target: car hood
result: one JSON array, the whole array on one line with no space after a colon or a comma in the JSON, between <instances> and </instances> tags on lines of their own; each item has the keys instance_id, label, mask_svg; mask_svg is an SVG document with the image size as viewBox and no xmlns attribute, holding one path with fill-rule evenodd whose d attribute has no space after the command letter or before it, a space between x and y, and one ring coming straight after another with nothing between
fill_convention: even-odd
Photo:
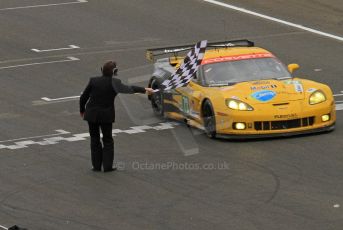
<instances>
[{"instance_id":1,"label":"car hood","mask_svg":"<svg viewBox=\"0 0 343 230\"><path fill-rule=\"evenodd\" d=\"M252 105L256 104L275 103L284 103L290 101L303 100L305 96L303 83L301 79L288 79L284 80L264 80L245 82L241 82L231 86L221 88L221 93L224 98L231 98L241 100L246 102Z\"/></svg>"}]
</instances>

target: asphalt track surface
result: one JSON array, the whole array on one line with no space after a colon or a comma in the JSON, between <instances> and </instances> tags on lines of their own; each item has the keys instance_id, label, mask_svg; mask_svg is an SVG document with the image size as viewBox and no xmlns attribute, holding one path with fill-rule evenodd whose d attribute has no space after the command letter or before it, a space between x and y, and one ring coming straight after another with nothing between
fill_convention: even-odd
<instances>
[{"instance_id":1,"label":"asphalt track surface","mask_svg":"<svg viewBox=\"0 0 343 230\"><path fill-rule=\"evenodd\" d=\"M9 227L16 224L32 230L63 229L165 229L296 230L340 230L343 224L342 140L343 136L342 111L337 111L336 131L326 134L255 141L210 140L197 130L190 130L183 124L168 124L154 117L146 97L135 95L122 95L116 100L117 116L115 143L115 156L119 171L107 174L91 172L87 124L79 118L77 98L64 98L79 95L91 76L98 75L101 64L107 60L118 60L120 77L125 82L145 85L153 66L145 58L145 48L190 43L205 39L216 41L226 39L247 38L270 50L286 63L299 63L301 67L297 75L329 84L335 94L342 94L343 42L198 0L114 0L90 1L56 0L0 0L0 207L0 225ZM343 37L343 6L340 0L320 1L313 0L295 1L232 1L223 2ZM343 97L336 96L337 103L343 102ZM55 100L42 100L43 96ZM71 44L81 48L70 48Z\"/></svg>"}]
</instances>

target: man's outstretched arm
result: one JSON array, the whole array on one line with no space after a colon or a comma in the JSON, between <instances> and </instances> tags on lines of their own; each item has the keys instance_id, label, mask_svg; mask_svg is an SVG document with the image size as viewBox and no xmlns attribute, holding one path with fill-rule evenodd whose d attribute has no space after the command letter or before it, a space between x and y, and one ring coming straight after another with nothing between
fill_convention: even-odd
<instances>
[{"instance_id":1,"label":"man's outstretched arm","mask_svg":"<svg viewBox=\"0 0 343 230\"><path fill-rule=\"evenodd\" d=\"M123 84L120 79L112 79L112 85L114 90L118 93L130 94L137 93L145 93L149 94L153 93L153 89L149 88L139 87L141 86L132 86Z\"/></svg>"}]
</instances>

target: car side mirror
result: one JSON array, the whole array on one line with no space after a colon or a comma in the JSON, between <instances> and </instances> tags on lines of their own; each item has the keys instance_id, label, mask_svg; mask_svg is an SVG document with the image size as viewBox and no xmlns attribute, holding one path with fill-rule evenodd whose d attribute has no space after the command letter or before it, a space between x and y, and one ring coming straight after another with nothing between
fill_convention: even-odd
<instances>
[{"instance_id":1,"label":"car side mirror","mask_svg":"<svg viewBox=\"0 0 343 230\"><path fill-rule=\"evenodd\" d=\"M297 64L292 63L294 64L289 64L288 66L288 70L291 74L292 73L296 70L300 68L301 67Z\"/></svg>"}]
</instances>

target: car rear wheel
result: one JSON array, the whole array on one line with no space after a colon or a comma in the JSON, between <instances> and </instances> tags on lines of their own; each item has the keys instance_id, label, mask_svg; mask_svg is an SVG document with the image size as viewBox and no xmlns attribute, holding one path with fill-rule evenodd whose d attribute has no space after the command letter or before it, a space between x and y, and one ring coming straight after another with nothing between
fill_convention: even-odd
<instances>
[{"instance_id":1,"label":"car rear wheel","mask_svg":"<svg viewBox=\"0 0 343 230\"><path fill-rule=\"evenodd\" d=\"M213 110L212 103L211 105L210 101L206 100L203 105L202 109L203 121L206 135L211 138L215 138L216 136L216 125L215 116Z\"/></svg>"},{"instance_id":2,"label":"car rear wheel","mask_svg":"<svg viewBox=\"0 0 343 230\"><path fill-rule=\"evenodd\" d=\"M151 95L151 102L154 113L159 116L163 116L164 115L163 98L163 94L160 87L159 82L158 84L157 79L153 79L151 82L151 88L155 90L155 89L159 89L159 91Z\"/></svg>"}]
</instances>

